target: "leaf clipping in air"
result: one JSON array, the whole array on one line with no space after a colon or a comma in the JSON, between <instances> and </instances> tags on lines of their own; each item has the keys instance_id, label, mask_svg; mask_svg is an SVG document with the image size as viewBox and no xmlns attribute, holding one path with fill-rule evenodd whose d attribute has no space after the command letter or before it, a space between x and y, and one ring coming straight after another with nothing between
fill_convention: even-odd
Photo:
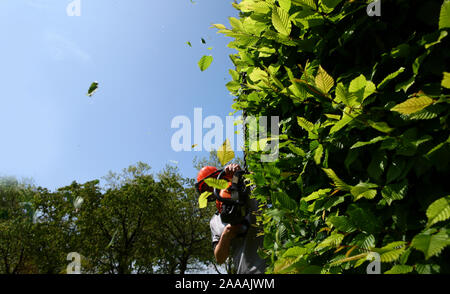
<instances>
[{"instance_id":1,"label":"leaf clipping in air","mask_svg":"<svg viewBox=\"0 0 450 294\"><path fill-rule=\"evenodd\" d=\"M418 97L414 97L407 100L391 108L391 111L395 111L406 115L414 113L419 111L432 104L434 100L426 96L420 96Z\"/></svg>"},{"instance_id":2,"label":"leaf clipping in air","mask_svg":"<svg viewBox=\"0 0 450 294\"><path fill-rule=\"evenodd\" d=\"M229 139L226 139L226 140L223 144L217 151L217 155L219 160L223 166L233 159L235 156L234 152L231 146Z\"/></svg>"},{"instance_id":3,"label":"leaf clipping in air","mask_svg":"<svg viewBox=\"0 0 450 294\"><path fill-rule=\"evenodd\" d=\"M275 6L272 11L272 22L276 30L281 34L285 36L289 36L291 32L292 26L289 16L288 12L282 8L277 6Z\"/></svg>"},{"instance_id":4,"label":"leaf clipping in air","mask_svg":"<svg viewBox=\"0 0 450 294\"><path fill-rule=\"evenodd\" d=\"M325 94L329 92L334 85L334 80L320 65L317 74L315 78L315 83L318 89L319 89Z\"/></svg>"},{"instance_id":5,"label":"leaf clipping in air","mask_svg":"<svg viewBox=\"0 0 450 294\"><path fill-rule=\"evenodd\" d=\"M228 181L224 180L225 179L208 178L203 181L210 187L222 190L225 189L227 189L228 185Z\"/></svg>"},{"instance_id":6,"label":"leaf clipping in air","mask_svg":"<svg viewBox=\"0 0 450 294\"><path fill-rule=\"evenodd\" d=\"M213 194L212 193L208 191L205 191L199 196L198 200L200 209L205 208L207 207L208 197Z\"/></svg>"},{"instance_id":7,"label":"leaf clipping in air","mask_svg":"<svg viewBox=\"0 0 450 294\"><path fill-rule=\"evenodd\" d=\"M87 94L87 96L91 97L97 90L98 88L98 82L96 81L91 84Z\"/></svg>"},{"instance_id":8,"label":"leaf clipping in air","mask_svg":"<svg viewBox=\"0 0 450 294\"><path fill-rule=\"evenodd\" d=\"M204 55L200 60L199 59L198 65L201 71L205 71L211 64L213 60L213 57L209 55L209 56Z\"/></svg>"}]
</instances>

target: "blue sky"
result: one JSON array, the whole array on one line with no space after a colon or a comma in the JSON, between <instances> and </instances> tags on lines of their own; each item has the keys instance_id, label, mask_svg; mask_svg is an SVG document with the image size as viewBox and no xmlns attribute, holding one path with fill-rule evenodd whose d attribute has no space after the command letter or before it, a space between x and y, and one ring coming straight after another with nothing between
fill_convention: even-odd
<instances>
[{"instance_id":1,"label":"blue sky","mask_svg":"<svg viewBox=\"0 0 450 294\"><path fill-rule=\"evenodd\" d=\"M2 90L0 101L0 175L10 175L33 178L36 185L54 189L70 184L74 180L82 182L100 178L110 171L118 171L138 161L147 162L155 173L166 165L177 163L183 175L194 177L196 172L192 166L193 156L208 156L207 152L174 152L171 147L171 138L176 130L171 128L171 120L177 115L193 116L195 106L203 108L203 117L214 115L224 118L231 112L232 97L224 85L231 79L228 72L233 66L228 56L235 51L225 46L232 40L210 28L212 23L229 24L227 17L237 16L237 12L231 5L231 1L196 0L194 5L188 0L155 1L145 0L81 0L81 16L67 16L66 9L71 0L1 0L0 5L0 34L3 40L0 50L0 82ZM214 58L211 67L202 73L196 63L202 56L211 54ZM91 99L85 95L92 81L99 81L99 89ZM207 45L201 44L201 37L206 40ZM192 43L192 48L185 44L188 40Z\"/></svg>"}]
</instances>

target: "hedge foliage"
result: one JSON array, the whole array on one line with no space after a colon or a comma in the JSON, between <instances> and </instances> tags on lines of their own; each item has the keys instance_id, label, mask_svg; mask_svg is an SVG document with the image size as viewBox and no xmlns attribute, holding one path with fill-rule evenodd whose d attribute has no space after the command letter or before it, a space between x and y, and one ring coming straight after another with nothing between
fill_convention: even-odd
<instances>
[{"instance_id":1,"label":"hedge foliage","mask_svg":"<svg viewBox=\"0 0 450 294\"><path fill-rule=\"evenodd\" d=\"M381 0L381 16L368 16L367 7L371 1L313 0L244 0L232 4L239 12L239 18L230 17L230 27L219 24L212 25L231 39L229 46L238 52L230 56L235 66L230 72L232 79L226 86L236 98L232 108L242 110L249 116L280 116L280 136L270 138L279 141L279 156L275 162L260 162L261 152L247 151L247 161L255 189L253 194L261 203L262 213L258 218L264 229L264 248L261 253L269 261L268 273L365 273L367 265L379 254L383 273L421 273L450 272L450 224L450 175L449 171L450 151L449 113L450 93L450 50L448 33L450 29L450 1Z\"/></svg>"}]
</instances>

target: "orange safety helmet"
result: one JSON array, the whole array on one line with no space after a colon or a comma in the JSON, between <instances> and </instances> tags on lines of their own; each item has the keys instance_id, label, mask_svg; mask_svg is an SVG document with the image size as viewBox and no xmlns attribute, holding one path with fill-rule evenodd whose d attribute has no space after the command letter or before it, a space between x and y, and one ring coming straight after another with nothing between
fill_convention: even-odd
<instances>
[{"instance_id":1,"label":"orange safety helmet","mask_svg":"<svg viewBox=\"0 0 450 294\"><path fill-rule=\"evenodd\" d=\"M214 173L217 172L217 168L213 166L204 166L198 173L197 178L197 182L199 182L205 179L210 176Z\"/></svg>"},{"instance_id":2,"label":"orange safety helmet","mask_svg":"<svg viewBox=\"0 0 450 294\"><path fill-rule=\"evenodd\" d=\"M213 166L204 166L198 173L197 178L197 182L195 186L197 190L200 194L203 192L204 180L207 178L211 177L216 176L219 174L220 170ZM231 198L231 196L229 192L225 189L220 191L220 196L223 198ZM220 213L222 209L222 202L216 200L216 207ZM230 176L226 175L225 175L224 179L230 180ZM228 186L228 187L231 186L231 181Z\"/></svg>"},{"instance_id":3,"label":"orange safety helmet","mask_svg":"<svg viewBox=\"0 0 450 294\"><path fill-rule=\"evenodd\" d=\"M195 185L196 189L200 194L203 193L204 181L207 178L217 175L219 171L218 171L216 167L212 166L204 166L198 173L197 178L197 182Z\"/></svg>"}]
</instances>

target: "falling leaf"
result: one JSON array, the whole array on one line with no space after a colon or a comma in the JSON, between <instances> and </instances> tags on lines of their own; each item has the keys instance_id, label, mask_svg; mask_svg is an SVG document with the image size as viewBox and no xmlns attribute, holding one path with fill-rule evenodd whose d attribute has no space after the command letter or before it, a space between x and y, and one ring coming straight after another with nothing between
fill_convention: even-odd
<instances>
[{"instance_id":1,"label":"falling leaf","mask_svg":"<svg viewBox=\"0 0 450 294\"><path fill-rule=\"evenodd\" d=\"M204 181L208 186L220 190L227 189L229 185L229 182L223 179L210 178L206 178Z\"/></svg>"},{"instance_id":2,"label":"falling leaf","mask_svg":"<svg viewBox=\"0 0 450 294\"><path fill-rule=\"evenodd\" d=\"M207 69L211 64L213 60L213 57L211 56L203 56L198 63L198 65L201 71L203 71Z\"/></svg>"},{"instance_id":3,"label":"falling leaf","mask_svg":"<svg viewBox=\"0 0 450 294\"><path fill-rule=\"evenodd\" d=\"M198 144L193 144L191 147L192 149L198 146Z\"/></svg>"},{"instance_id":4,"label":"falling leaf","mask_svg":"<svg viewBox=\"0 0 450 294\"><path fill-rule=\"evenodd\" d=\"M201 42L204 44L206 44L206 42L204 38L201 38Z\"/></svg>"},{"instance_id":5,"label":"falling leaf","mask_svg":"<svg viewBox=\"0 0 450 294\"><path fill-rule=\"evenodd\" d=\"M190 47L192 47L192 45L190 41L186 42L186 44Z\"/></svg>"},{"instance_id":6,"label":"falling leaf","mask_svg":"<svg viewBox=\"0 0 450 294\"><path fill-rule=\"evenodd\" d=\"M223 144L217 151L217 155L220 161L223 166L234 158L235 155L230 143L229 139L226 139L226 140Z\"/></svg>"},{"instance_id":7,"label":"falling leaf","mask_svg":"<svg viewBox=\"0 0 450 294\"><path fill-rule=\"evenodd\" d=\"M198 199L199 205L199 207L200 209L205 208L207 207L207 203L208 199L207 201L208 198L212 193L208 191L203 192L199 197Z\"/></svg>"},{"instance_id":8,"label":"falling leaf","mask_svg":"<svg viewBox=\"0 0 450 294\"><path fill-rule=\"evenodd\" d=\"M91 97L97 90L98 88L98 82L96 81L91 84L87 94L87 96Z\"/></svg>"}]
</instances>

